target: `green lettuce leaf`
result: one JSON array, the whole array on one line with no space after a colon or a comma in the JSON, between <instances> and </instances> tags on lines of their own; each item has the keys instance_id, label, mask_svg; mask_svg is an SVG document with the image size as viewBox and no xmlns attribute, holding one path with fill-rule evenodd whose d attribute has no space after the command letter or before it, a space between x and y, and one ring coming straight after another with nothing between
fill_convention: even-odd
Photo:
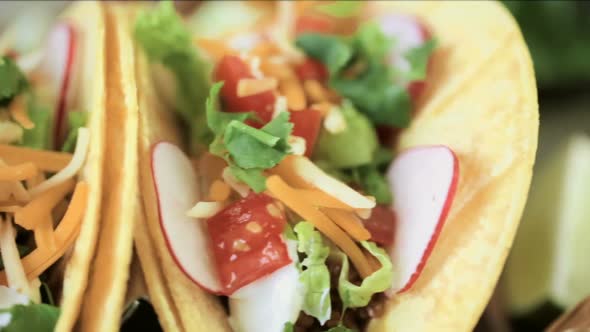
<instances>
[{"instance_id":1,"label":"green lettuce leaf","mask_svg":"<svg viewBox=\"0 0 590 332\"><path fill-rule=\"evenodd\" d=\"M7 106L12 100L16 96L23 92L28 87L28 83L25 76L21 71L13 60L3 55L0 59L0 106Z\"/></svg>"},{"instance_id":2,"label":"green lettuce leaf","mask_svg":"<svg viewBox=\"0 0 590 332\"><path fill-rule=\"evenodd\" d=\"M318 11L331 16L338 17L349 17L354 16L359 14L362 7L362 1L354 1L348 0L344 1L334 1L328 4L323 4L316 7Z\"/></svg>"},{"instance_id":3,"label":"green lettuce leaf","mask_svg":"<svg viewBox=\"0 0 590 332\"><path fill-rule=\"evenodd\" d=\"M26 147L43 150L51 147L51 136L50 134L52 122L51 116L51 109L45 105L39 104L36 98L31 94L27 96L27 109L28 115L35 126L30 129L24 129L23 138L21 145Z\"/></svg>"},{"instance_id":4,"label":"green lettuce leaf","mask_svg":"<svg viewBox=\"0 0 590 332\"><path fill-rule=\"evenodd\" d=\"M78 135L78 129L82 127L86 126L87 119L88 113L83 111L79 112L68 112L68 125L69 129L67 137L62 147L62 151L67 152L73 152L74 150Z\"/></svg>"},{"instance_id":5,"label":"green lettuce leaf","mask_svg":"<svg viewBox=\"0 0 590 332\"><path fill-rule=\"evenodd\" d=\"M323 63L326 67L331 75L334 75L338 73L347 65L354 55L352 47L348 42L340 37L316 33L305 33L297 37L296 42L296 46L300 48L309 56Z\"/></svg>"},{"instance_id":6,"label":"green lettuce leaf","mask_svg":"<svg viewBox=\"0 0 590 332\"><path fill-rule=\"evenodd\" d=\"M294 324L291 322L286 322L283 329L283 332L294 332Z\"/></svg>"},{"instance_id":7,"label":"green lettuce leaf","mask_svg":"<svg viewBox=\"0 0 590 332\"><path fill-rule=\"evenodd\" d=\"M241 181L248 185L254 192L259 193L263 192L266 188L266 178L263 174L263 170L258 168L248 169L244 169L235 165L230 165L230 170L233 176L240 181Z\"/></svg>"},{"instance_id":8,"label":"green lettuce leaf","mask_svg":"<svg viewBox=\"0 0 590 332\"><path fill-rule=\"evenodd\" d=\"M437 40L433 38L427 41L421 45L406 52L404 56L409 61L411 70L406 75L405 73L407 81L421 80L425 79L427 73L427 69L428 61L430 57L437 45Z\"/></svg>"},{"instance_id":9,"label":"green lettuce leaf","mask_svg":"<svg viewBox=\"0 0 590 332\"><path fill-rule=\"evenodd\" d=\"M330 274L326 264L326 260L330 253L330 248L324 244L320 233L314 230L314 226L308 222L300 222L293 228L298 237L298 251L306 255L301 263L302 271L300 275L300 281L305 288L305 292L302 310L307 314L316 318L323 325L331 316L330 283Z\"/></svg>"},{"instance_id":10,"label":"green lettuce leaf","mask_svg":"<svg viewBox=\"0 0 590 332\"><path fill-rule=\"evenodd\" d=\"M134 35L136 40L145 51L150 61L161 63L173 73L176 79L177 99L177 110L190 130L191 149L199 150L201 146L211 143L212 134L208 129L203 108L209 88L209 81L207 75L207 65L201 60L192 44L192 39L189 31L183 24L182 20L177 14L173 5L172 1L162 1L156 8L141 13L135 23Z\"/></svg>"},{"instance_id":11,"label":"green lettuce leaf","mask_svg":"<svg viewBox=\"0 0 590 332\"><path fill-rule=\"evenodd\" d=\"M350 308L363 307L367 305L374 294L384 291L390 287L393 279L393 267L388 254L383 249L378 247L375 243L367 241L362 241L361 244L367 251L377 258L382 267L364 279L360 285L355 285L348 280L349 264L347 256L342 253L342 266L339 279L338 291L342 301L344 308Z\"/></svg>"},{"instance_id":12,"label":"green lettuce leaf","mask_svg":"<svg viewBox=\"0 0 590 332\"><path fill-rule=\"evenodd\" d=\"M11 317L11 321L6 327L2 328L2 332L27 332L31 331L40 332L49 332L53 331L60 314L60 309L54 306L43 304L36 304L32 303L27 305L15 305L8 309L2 310L0 312L6 313L10 313Z\"/></svg>"}]
</instances>

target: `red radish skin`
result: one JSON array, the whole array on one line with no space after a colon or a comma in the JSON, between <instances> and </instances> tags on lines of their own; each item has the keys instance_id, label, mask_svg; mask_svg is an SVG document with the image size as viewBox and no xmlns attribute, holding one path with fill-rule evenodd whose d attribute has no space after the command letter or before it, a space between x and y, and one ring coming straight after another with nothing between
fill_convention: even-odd
<instances>
[{"instance_id":1,"label":"red radish skin","mask_svg":"<svg viewBox=\"0 0 590 332\"><path fill-rule=\"evenodd\" d=\"M184 274L196 284L211 293L221 296L223 289L219 281L209 246L205 222L186 216L186 212L199 200L197 177L190 161L182 151L174 144L167 142L159 142L152 147L151 156L151 168L158 205L159 222L169 251L175 262Z\"/></svg>"},{"instance_id":2,"label":"red radish skin","mask_svg":"<svg viewBox=\"0 0 590 332\"><path fill-rule=\"evenodd\" d=\"M65 131L66 113L68 94L70 88L71 78L77 46L77 41L75 27L70 23L64 22L55 26L50 33L45 53L45 57L42 64L42 71L50 75L51 83L58 87L54 118L53 139L54 148L59 149L64 139ZM59 57L65 55L65 60ZM61 51L66 49L65 54ZM57 73L55 67L58 66Z\"/></svg>"},{"instance_id":3,"label":"red radish skin","mask_svg":"<svg viewBox=\"0 0 590 332\"><path fill-rule=\"evenodd\" d=\"M435 145L412 148L400 153L388 171L387 175L395 198L394 206L397 216L397 223L394 244L389 252L393 263L398 270L398 279L394 281L388 294L400 293L409 290L418 278L430 256L445 222L454 198L459 177L459 161L451 149L442 145ZM438 193L442 193L441 198L436 200ZM428 215L425 211L431 211L434 215ZM425 236L426 240L419 243ZM409 207L415 204L414 209Z\"/></svg>"}]
</instances>

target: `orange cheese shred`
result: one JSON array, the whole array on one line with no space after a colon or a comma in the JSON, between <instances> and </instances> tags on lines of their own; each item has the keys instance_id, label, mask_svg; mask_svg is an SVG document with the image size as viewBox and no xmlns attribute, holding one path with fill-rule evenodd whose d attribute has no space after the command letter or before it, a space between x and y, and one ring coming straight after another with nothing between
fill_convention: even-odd
<instances>
[{"instance_id":1,"label":"orange cheese shred","mask_svg":"<svg viewBox=\"0 0 590 332\"><path fill-rule=\"evenodd\" d=\"M304 89L308 97L315 103L319 103L329 101L331 97L329 93L321 84L321 83L316 80L304 80L303 85Z\"/></svg>"},{"instance_id":2,"label":"orange cheese shred","mask_svg":"<svg viewBox=\"0 0 590 332\"><path fill-rule=\"evenodd\" d=\"M57 172L66 167L72 158L72 154L60 152L35 150L35 149L4 144L0 144L0 156L8 165L15 165L30 162L34 163L40 170L50 172Z\"/></svg>"},{"instance_id":3,"label":"orange cheese shred","mask_svg":"<svg viewBox=\"0 0 590 332\"><path fill-rule=\"evenodd\" d=\"M278 176L272 175L266 179L267 189L284 204L305 219L313 224L322 233L338 246L350 259L363 278L371 274L373 270L366 257L354 241L331 220L325 215L317 209L305 198L298 195L297 191L290 187Z\"/></svg>"},{"instance_id":4,"label":"orange cheese shred","mask_svg":"<svg viewBox=\"0 0 590 332\"><path fill-rule=\"evenodd\" d=\"M344 211L337 209L325 208L320 210L325 214L339 226L348 233L351 237L357 241L362 241L369 240L371 236L368 230L364 227L362 223L353 213Z\"/></svg>"},{"instance_id":5,"label":"orange cheese shred","mask_svg":"<svg viewBox=\"0 0 590 332\"><path fill-rule=\"evenodd\" d=\"M0 205L0 212L13 213L14 213L20 210L22 207L18 205Z\"/></svg>"},{"instance_id":6,"label":"orange cheese shred","mask_svg":"<svg viewBox=\"0 0 590 332\"><path fill-rule=\"evenodd\" d=\"M296 77L295 73L292 68L287 65L286 63L278 62L265 61L264 57L260 64L260 68L264 75L270 77L274 77L280 81L287 80Z\"/></svg>"},{"instance_id":7,"label":"orange cheese shred","mask_svg":"<svg viewBox=\"0 0 590 332\"><path fill-rule=\"evenodd\" d=\"M77 184L75 189L67 211L54 232L56 245L56 249L53 251L40 247L36 249L22 259L22 264L28 279L31 280L37 277L41 274L61 257L74 242L79 232L82 219L86 209L88 198L88 184L82 181ZM0 284L6 285L6 275L5 271L0 271Z\"/></svg>"},{"instance_id":8,"label":"orange cheese shred","mask_svg":"<svg viewBox=\"0 0 590 332\"><path fill-rule=\"evenodd\" d=\"M220 202L228 199L231 193L231 188L223 181L219 180L215 180L211 185L209 191L208 200Z\"/></svg>"},{"instance_id":9,"label":"orange cheese shred","mask_svg":"<svg viewBox=\"0 0 590 332\"><path fill-rule=\"evenodd\" d=\"M38 169L34 163L30 162L26 162L18 165L0 167L0 181L20 181L31 178L37 175Z\"/></svg>"},{"instance_id":10,"label":"orange cheese shred","mask_svg":"<svg viewBox=\"0 0 590 332\"><path fill-rule=\"evenodd\" d=\"M354 209L348 205L318 189L295 189L301 197L306 197L307 201L313 202L313 205L318 207L338 209L348 211L354 211Z\"/></svg>"},{"instance_id":11,"label":"orange cheese shred","mask_svg":"<svg viewBox=\"0 0 590 332\"><path fill-rule=\"evenodd\" d=\"M218 59L224 56L224 55L235 54L236 52L227 46L223 42L216 40L203 38L195 39L195 44L202 49L213 58Z\"/></svg>"},{"instance_id":12,"label":"orange cheese shred","mask_svg":"<svg viewBox=\"0 0 590 332\"><path fill-rule=\"evenodd\" d=\"M273 90L277 88L279 82L274 78L267 77L258 79L247 78L239 79L237 87L237 97L246 97L258 94L264 92Z\"/></svg>"},{"instance_id":13,"label":"orange cheese shred","mask_svg":"<svg viewBox=\"0 0 590 332\"><path fill-rule=\"evenodd\" d=\"M38 248L45 248L51 251L55 251L57 247L55 237L53 231L53 220L51 215L45 215L40 221L34 231L35 242Z\"/></svg>"},{"instance_id":14,"label":"orange cheese shred","mask_svg":"<svg viewBox=\"0 0 590 332\"><path fill-rule=\"evenodd\" d=\"M15 214L15 222L22 227L29 230L36 228L42 223L45 216L50 215L53 208L74 188L75 182L72 178L45 191L35 198L16 213Z\"/></svg>"},{"instance_id":15,"label":"orange cheese shred","mask_svg":"<svg viewBox=\"0 0 590 332\"><path fill-rule=\"evenodd\" d=\"M316 189L313 185L309 183L304 179L296 174L294 171L295 166L293 165L295 161L292 155L287 155L278 165L268 171L272 174L278 175L283 179L291 186L300 189L308 189L312 190Z\"/></svg>"},{"instance_id":16,"label":"orange cheese shred","mask_svg":"<svg viewBox=\"0 0 590 332\"><path fill-rule=\"evenodd\" d=\"M280 82L279 90L286 98L289 109L295 111L303 110L306 106L306 99L304 90L298 78L294 77Z\"/></svg>"},{"instance_id":17,"label":"orange cheese shred","mask_svg":"<svg viewBox=\"0 0 590 332\"><path fill-rule=\"evenodd\" d=\"M18 123L25 129L30 129L34 128L34 124L29 117L26 110L25 100L24 95L19 95L13 100L9 106L9 111L13 119Z\"/></svg>"}]
</instances>

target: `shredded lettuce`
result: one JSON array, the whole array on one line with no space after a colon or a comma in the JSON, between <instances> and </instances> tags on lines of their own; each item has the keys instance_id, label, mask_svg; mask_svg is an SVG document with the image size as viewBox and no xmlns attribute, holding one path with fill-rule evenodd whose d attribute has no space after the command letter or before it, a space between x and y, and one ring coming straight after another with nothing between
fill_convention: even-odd
<instances>
[{"instance_id":1,"label":"shredded lettuce","mask_svg":"<svg viewBox=\"0 0 590 332\"><path fill-rule=\"evenodd\" d=\"M0 59L0 106L7 106L12 100L15 97L24 91L28 87L28 83L24 75L13 60L3 55Z\"/></svg>"},{"instance_id":2,"label":"shredded lettuce","mask_svg":"<svg viewBox=\"0 0 590 332\"><path fill-rule=\"evenodd\" d=\"M60 314L60 309L54 306L46 304L39 304L31 303L27 305L14 305L8 309L0 310L0 313L8 313L11 315L11 319L8 325L2 328L2 332L25 332L29 331L42 332L49 332L53 331Z\"/></svg>"},{"instance_id":3,"label":"shredded lettuce","mask_svg":"<svg viewBox=\"0 0 590 332\"><path fill-rule=\"evenodd\" d=\"M302 271L300 275L300 280L305 288L305 292L303 306L302 310L307 314L316 318L323 325L331 316L330 283L330 274L326 264L326 260L330 253L330 248L324 244L320 233L314 230L314 226L308 222L300 222L293 228L298 237L298 251L306 255L301 263Z\"/></svg>"},{"instance_id":4,"label":"shredded lettuce","mask_svg":"<svg viewBox=\"0 0 590 332\"><path fill-rule=\"evenodd\" d=\"M283 332L294 332L294 324L291 322L286 322L283 329Z\"/></svg>"},{"instance_id":5,"label":"shredded lettuce","mask_svg":"<svg viewBox=\"0 0 590 332\"><path fill-rule=\"evenodd\" d=\"M193 46L190 33L175 10L172 1L163 1L155 8L140 14L135 24L134 36L151 61L161 63L173 73L176 79L177 99L177 110L190 130L191 149L196 150L210 143L212 136L206 125L205 113L202 107L205 103L209 86L209 81L207 77L207 65L201 60Z\"/></svg>"},{"instance_id":6,"label":"shredded lettuce","mask_svg":"<svg viewBox=\"0 0 590 332\"><path fill-rule=\"evenodd\" d=\"M293 129L293 124L289 122L289 113L284 111L260 129L246 125L244 121L253 116L248 113L226 113L220 111L218 105L219 93L224 82L218 82L212 86L206 104L207 124L214 135L213 141L209 148L210 152L223 158L229 163L231 173L239 180L245 183L258 193L266 189L265 183L266 177L261 173L266 169L276 166L289 152L287 140Z\"/></svg>"},{"instance_id":7,"label":"shredded lettuce","mask_svg":"<svg viewBox=\"0 0 590 332\"><path fill-rule=\"evenodd\" d=\"M27 147L37 149L47 149L51 147L51 136L50 134L52 121L51 118L51 109L45 105L40 104L37 99L31 93L27 97L27 111L29 117L34 124L34 127L30 129L24 129L23 137L21 145Z\"/></svg>"},{"instance_id":8,"label":"shredded lettuce","mask_svg":"<svg viewBox=\"0 0 590 332\"><path fill-rule=\"evenodd\" d=\"M383 249L378 247L375 243L368 241L362 241L361 245L374 256L375 256L381 265L381 268L364 279L360 285L355 285L348 280L349 264L347 256L342 253L342 266L339 279L338 291L344 308L352 308L363 307L367 305L374 294L384 291L390 287L393 279L393 267L388 254Z\"/></svg>"},{"instance_id":9,"label":"shredded lettuce","mask_svg":"<svg viewBox=\"0 0 590 332\"><path fill-rule=\"evenodd\" d=\"M87 117L88 113L83 111L79 112L68 112L68 125L69 129L67 137L62 147L62 151L67 152L73 152L74 150L78 135L78 129L85 126L87 121Z\"/></svg>"}]
</instances>

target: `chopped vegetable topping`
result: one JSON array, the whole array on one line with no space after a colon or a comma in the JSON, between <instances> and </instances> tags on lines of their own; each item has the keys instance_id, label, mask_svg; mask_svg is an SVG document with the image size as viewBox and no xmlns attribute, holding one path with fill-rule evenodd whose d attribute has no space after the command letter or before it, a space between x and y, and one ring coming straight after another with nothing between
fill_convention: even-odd
<instances>
[{"instance_id":1,"label":"chopped vegetable topping","mask_svg":"<svg viewBox=\"0 0 590 332\"><path fill-rule=\"evenodd\" d=\"M72 155L67 153L48 151L43 151L35 150L30 148L13 146L11 145L0 144L0 158L7 162L9 164L19 164L27 162L33 162L40 170L48 172L57 172L66 167L72 161Z\"/></svg>"},{"instance_id":2,"label":"chopped vegetable topping","mask_svg":"<svg viewBox=\"0 0 590 332\"><path fill-rule=\"evenodd\" d=\"M341 255L343 260L341 271L339 278L338 291L344 308L350 308L363 307L367 305L374 294L387 290L391 285L393 278L393 267L388 254L374 243L366 241L360 242L364 248L379 261L381 267L372 274L364 278L361 285L355 285L348 280L349 267L347 255Z\"/></svg>"},{"instance_id":3,"label":"chopped vegetable topping","mask_svg":"<svg viewBox=\"0 0 590 332\"><path fill-rule=\"evenodd\" d=\"M272 207L275 203L273 199L263 194L250 194L249 196L230 205L214 216L207 220L208 230L220 280L227 293L231 294L236 290L292 262L285 244L281 237L286 224L283 213L273 213Z\"/></svg>"},{"instance_id":4,"label":"chopped vegetable topping","mask_svg":"<svg viewBox=\"0 0 590 332\"><path fill-rule=\"evenodd\" d=\"M68 112L68 134L66 139L62 147L62 151L67 152L73 152L78 135L78 132L81 127L85 127L87 122L88 114L87 112Z\"/></svg>"},{"instance_id":5,"label":"chopped vegetable topping","mask_svg":"<svg viewBox=\"0 0 590 332\"><path fill-rule=\"evenodd\" d=\"M330 253L329 247L323 243L321 234L314 230L313 224L306 222L300 222L293 228L298 238L298 251L306 255L301 264L302 271L300 275L300 281L304 285L305 291L303 306L303 311L307 314L318 319L322 326L331 316L330 281L330 273L325 263Z\"/></svg>"},{"instance_id":6,"label":"chopped vegetable topping","mask_svg":"<svg viewBox=\"0 0 590 332\"><path fill-rule=\"evenodd\" d=\"M2 331L7 332L21 332L25 331L46 332L54 331L54 329L60 314L60 309L54 306L46 304L39 304L32 303L25 305L15 305L8 309L0 310L0 313L6 313L10 314L10 320L7 326L2 327Z\"/></svg>"},{"instance_id":7,"label":"chopped vegetable topping","mask_svg":"<svg viewBox=\"0 0 590 332\"><path fill-rule=\"evenodd\" d=\"M0 77L2 78L0 81L0 106L6 106L10 104L13 98L20 94L28 87L28 83L24 75L13 60L5 55L0 58Z\"/></svg>"},{"instance_id":8,"label":"chopped vegetable topping","mask_svg":"<svg viewBox=\"0 0 590 332\"><path fill-rule=\"evenodd\" d=\"M205 114L200 107L205 104L209 84L206 75L206 66L201 60L195 51L189 31L184 26L180 17L176 14L173 3L169 1L163 1L154 9L141 13L135 24L134 36L145 51L151 61L159 62L171 70L175 76L177 85L177 110L190 129L191 146L194 150L200 145L208 144L211 139L210 134L205 126L206 122L204 118Z\"/></svg>"}]
</instances>

